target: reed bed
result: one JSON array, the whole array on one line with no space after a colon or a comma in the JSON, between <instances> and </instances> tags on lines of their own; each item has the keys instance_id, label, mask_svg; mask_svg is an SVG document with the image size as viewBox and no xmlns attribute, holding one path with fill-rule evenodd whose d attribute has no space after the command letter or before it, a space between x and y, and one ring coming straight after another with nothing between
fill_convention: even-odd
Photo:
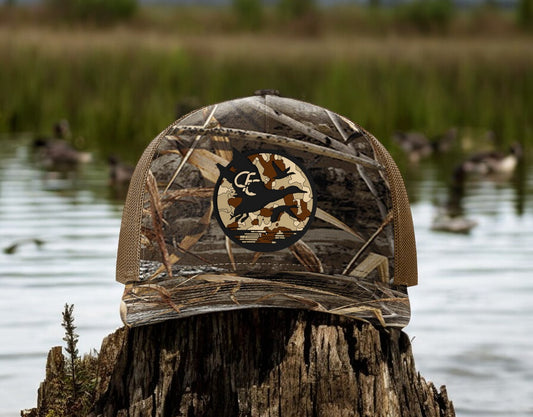
<instances>
[{"instance_id":1,"label":"reed bed","mask_svg":"<svg viewBox=\"0 0 533 417\"><path fill-rule=\"evenodd\" d=\"M25 26L0 29L0 60L4 63L0 75L0 131L27 131L48 133L51 124L61 118L69 119L79 145L107 154L117 152L127 159L135 161L150 139L182 113L202 105L251 94L258 88L277 88L283 94L315 103L343 114L371 131L387 145L394 130L420 130L431 136L454 126L494 130L504 143L533 141L533 99L533 45L528 37L518 35L502 38L419 36L403 37L347 36L335 35L287 38L270 34L181 34L163 30L143 30L126 27L103 29L57 29Z\"/></svg>"}]
</instances>

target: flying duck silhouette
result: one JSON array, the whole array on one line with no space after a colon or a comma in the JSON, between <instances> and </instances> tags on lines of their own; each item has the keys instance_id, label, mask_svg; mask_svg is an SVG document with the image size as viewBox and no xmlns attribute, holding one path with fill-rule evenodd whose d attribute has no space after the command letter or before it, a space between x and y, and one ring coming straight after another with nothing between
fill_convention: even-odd
<instances>
[{"instance_id":1,"label":"flying duck silhouette","mask_svg":"<svg viewBox=\"0 0 533 417\"><path fill-rule=\"evenodd\" d=\"M238 151L233 149L233 162L225 167L218 163L217 166L222 176L228 180L233 186L235 192L235 196L242 200L234 209L233 218L240 222L244 221L249 217L249 213L255 212L264 208L269 204L281 199L290 194L301 193L307 192L296 186L290 186L286 188L274 189L267 188L261 177L257 168L248 158ZM295 217L291 209L297 207L293 205L280 205L272 209L271 220L276 222L283 212ZM292 174L280 170L279 167L275 171L285 173L285 177Z\"/></svg>"},{"instance_id":2,"label":"flying duck silhouette","mask_svg":"<svg viewBox=\"0 0 533 417\"><path fill-rule=\"evenodd\" d=\"M298 219L298 218L291 209L294 208L298 208L298 206L296 205L285 205L281 206L278 206L272 209L271 222L275 222L278 221L281 216L282 213L286 213L292 217L296 219Z\"/></svg>"},{"instance_id":3,"label":"flying duck silhouette","mask_svg":"<svg viewBox=\"0 0 533 417\"><path fill-rule=\"evenodd\" d=\"M281 170L275 161L272 164L275 171L276 171L276 177L275 175L274 179L282 179L294 174L293 172L289 172L291 168L287 168L283 170Z\"/></svg>"}]
</instances>

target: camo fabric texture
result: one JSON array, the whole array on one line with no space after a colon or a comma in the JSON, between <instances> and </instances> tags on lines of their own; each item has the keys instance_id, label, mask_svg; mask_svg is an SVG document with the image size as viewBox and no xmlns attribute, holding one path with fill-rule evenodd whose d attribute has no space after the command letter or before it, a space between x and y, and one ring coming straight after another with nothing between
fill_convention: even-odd
<instances>
[{"instance_id":1,"label":"camo fabric texture","mask_svg":"<svg viewBox=\"0 0 533 417\"><path fill-rule=\"evenodd\" d=\"M347 119L323 108L291 99L266 94L226 102L200 109L185 116L161 133L148 148L136 169L126 203L128 214L123 220L117 265L117 280L128 285L124 298L128 309L122 316L133 315L138 304L150 299L154 283L167 293L164 318L214 310L260 306L298 307L332 311L331 301L316 300L339 293L339 308L352 308L352 315L376 317L377 312L354 314L358 296L350 286L368 287L363 310L380 307L369 306L373 284L399 292L388 296L406 299L405 285L416 284L416 254L413 241L407 245L409 253L401 256L415 258L401 271L396 271L395 229L399 216L411 216L410 212L399 213L391 191L390 166L383 166L384 149L371 135ZM247 297L238 298L245 282L253 286L260 282L262 286L251 302ZM221 289L207 284L216 281L222 282L239 281L239 285L222 296ZM405 212L406 196L403 187L400 196ZM404 183L395 178L392 187L402 187ZM135 242L125 236L140 236ZM307 290L314 294L307 299ZM209 291L216 292L204 298Z\"/></svg>"},{"instance_id":2,"label":"camo fabric texture","mask_svg":"<svg viewBox=\"0 0 533 417\"><path fill-rule=\"evenodd\" d=\"M392 206L388 185L382 178L382 167L375 162L372 148L359 132L359 140L353 138L354 131L339 117L336 122L344 127L345 135L353 137L349 146L342 144L340 134L326 124L318 127L325 132L317 132L321 137L339 141L338 152L361 157L374 163L367 167L349 163L323 153L312 153L305 149L283 147L264 140L256 140L235 136L207 135L185 132L176 135L172 129L162 140L152 160L145 187L141 239L142 245L141 260L180 265L242 273L252 272L261 274L291 270L305 271L306 267L293 254L288 245L263 244L261 248L248 244L235 244L235 240L272 240L272 232L284 231L286 237L297 235L308 224L309 217L302 216L307 204L321 209L300 241L310 247L316 257L315 272L342 273L356 253L383 223ZM275 125L275 120L265 123L265 115L249 104L264 101L260 96L241 101L224 103L203 109L184 118L178 125L218 128L231 128L263 133L267 124ZM293 161L293 166L309 191L305 193L294 192L296 178L292 175L273 181L264 174L261 163L268 156L282 158L276 155L289 155ZM388 257L391 279L394 265L393 252L393 224L389 222L380 234L373 239L367 250ZM241 191L229 178L233 174L246 174L254 169L241 169L236 162L244 159L257 170L262 167L263 176L252 177L251 189L258 184L264 188L251 196ZM286 182L275 187L282 197L251 211L238 211L241 207L258 199L269 199L268 195L272 193L272 182ZM315 141L293 128L282 124L271 131L303 143ZM275 209L287 209L278 214L279 219L267 234L254 234L254 221L269 222ZM317 192L310 197L310 181L316 184ZM248 230L232 240L233 231ZM233 262L228 254L227 245L232 245ZM304 220L294 222L293 211ZM158 276L152 275L141 278L154 279ZM289 203L280 204L284 197ZM243 155L252 152L250 159ZM287 190L292 192L283 196ZM298 205L296 199L304 204Z\"/></svg>"}]
</instances>

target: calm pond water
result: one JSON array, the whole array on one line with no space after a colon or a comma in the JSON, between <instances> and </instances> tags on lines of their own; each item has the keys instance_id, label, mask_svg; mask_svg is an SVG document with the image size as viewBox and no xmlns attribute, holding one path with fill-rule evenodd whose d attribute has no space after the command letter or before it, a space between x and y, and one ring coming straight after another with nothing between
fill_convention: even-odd
<instances>
[{"instance_id":1,"label":"calm pond water","mask_svg":"<svg viewBox=\"0 0 533 417\"><path fill-rule=\"evenodd\" d=\"M467 215L477 221L478 225L469 236L432 232L430 226L435 212L434 201L444 199L448 190L442 176L449 164L424 163L407 173L418 246L420 285L410 290L413 319L405 330L411 338L417 367L421 374L437 386L446 385L458 416L533 416L533 233L533 168L523 169L518 181L473 181L466 184L463 206ZM53 346L62 344L61 314L65 303L74 304L80 353L100 348L101 339L121 325L118 308L123 286L114 282L114 268L121 213L121 199L114 199L107 183L108 172L104 162L95 161L86 166L75 176L60 178L47 174L34 163L27 143L3 137L0 142L0 286L0 416L18 416L20 409L35 406L37 387L44 377L47 351ZM11 254L3 252L16 243L20 243Z\"/></svg>"}]
</instances>

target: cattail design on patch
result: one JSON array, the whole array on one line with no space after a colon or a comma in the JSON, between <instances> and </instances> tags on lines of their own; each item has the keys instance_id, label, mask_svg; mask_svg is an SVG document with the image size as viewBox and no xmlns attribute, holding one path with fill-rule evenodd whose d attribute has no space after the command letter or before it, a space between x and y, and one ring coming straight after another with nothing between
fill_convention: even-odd
<instances>
[{"instance_id":1,"label":"cattail design on patch","mask_svg":"<svg viewBox=\"0 0 533 417\"><path fill-rule=\"evenodd\" d=\"M219 164L220 176L215 186L214 197L215 214L222 229L231 240L249 250L260 252L268 252L280 250L293 244L303 236L312 222L316 209L313 186L304 169L297 160L285 154L280 154L274 151L267 151L242 153L233 148L233 160L225 167Z\"/></svg>"}]
</instances>

